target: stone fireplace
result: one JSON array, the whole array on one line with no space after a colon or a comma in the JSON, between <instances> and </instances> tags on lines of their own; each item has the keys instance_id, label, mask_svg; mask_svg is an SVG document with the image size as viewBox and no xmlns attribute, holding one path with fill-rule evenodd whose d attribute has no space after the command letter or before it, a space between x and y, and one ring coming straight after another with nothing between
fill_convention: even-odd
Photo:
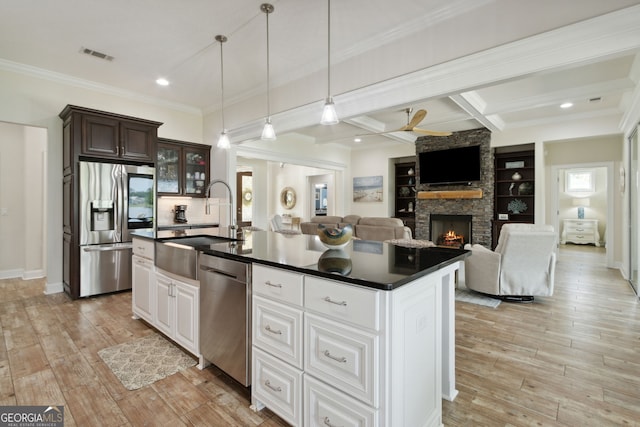
<instances>
[{"instance_id":1,"label":"stone fireplace","mask_svg":"<svg viewBox=\"0 0 640 427\"><path fill-rule=\"evenodd\" d=\"M492 240L492 227L494 199L494 157L490 145L491 133L486 127L467 131L455 132L449 137L422 136L416 140L416 154L427 151L463 147L473 145L480 145L481 169L481 178L479 182L474 182L472 186L462 185L446 185L434 187L418 182L416 188L418 192L438 191L481 190L482 194L481 198L453 198L417 199L415 208L416 224L415 239L436 241L431 230L433 226L432 216L442 215L447 216L458 216L463 215L471 218L469 229L470 237L464 243L478 243L490 249ZM420 176L418 163L416 176Z\"/></svg>"},{"instance_id":2,"label":"stone fireplace","mask_svg":"<svg viewBox=\"0 0 640 427\"><path fill-rule=\"evenodd\" d=\"M439 246L445 246L455 248L462 248L467 243L471 242L472 230L472 215L452 215L430 214L430 240Z\"/></svg>"}]
</instances>

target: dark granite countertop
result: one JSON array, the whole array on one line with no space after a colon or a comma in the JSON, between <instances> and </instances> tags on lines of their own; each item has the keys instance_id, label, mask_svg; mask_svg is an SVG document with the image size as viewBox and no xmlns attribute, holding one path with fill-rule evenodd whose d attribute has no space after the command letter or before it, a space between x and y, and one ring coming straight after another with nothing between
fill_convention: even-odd
<instances>
[{"instance_id":1,"label":"dark granite countertop","mask_svg":"<svg viewBox=\"0 0 640 427\"><path fill-rule=\"evenodd\" d=\"M174 224L162 225L158 225L158 230L162 231L163 230L174 230L191 229L195 229L212 228L220 226L218 223L204 223L196 224L186 223L180 224L176 223Z\"/></svg>"},{"instance_id":2,"label":"dark granite countertop","mask_svg":"<svg viewBox=\"0 0 640 427\"><path fill-rule=\"evenodd\" d=\"M437 247L423 248L408 248L375 241L353 240L342 250L328 249L319 241L318 237L309 235L290 235L265 231L255 231L243 233L244 240L231 240L195 248L206 254L282 268L298 272L342 281L381 290L392 290L457 261L463 260L471 251ZM226 229L215 228L204 231L200 229L184 230L185 234L176 235L171 231L159 231L155 233L134 233L139 236L154 239L176 238L175 242L179 243L180 237L207 235L226 237Z\"/></svg>"}]
</instances>

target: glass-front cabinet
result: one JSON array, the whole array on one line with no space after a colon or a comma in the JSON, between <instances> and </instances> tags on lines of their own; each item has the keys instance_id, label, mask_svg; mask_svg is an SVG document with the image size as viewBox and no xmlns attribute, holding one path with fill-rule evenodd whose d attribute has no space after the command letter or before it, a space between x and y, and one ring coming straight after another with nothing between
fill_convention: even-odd
<instances>
[{"instance_id":1,"label":"glass-front cabinet","mask_svg":"<svg viewBox=\"0 0 640 427\"><path fill-rule=\"evenodd\" d=\"M157 195L166 195L200 197L204 197L208 181L210 158L210 146L166 139L159 139L157 147L157 161L156 165L157 181Z\"/></svg>"}]
</instances>

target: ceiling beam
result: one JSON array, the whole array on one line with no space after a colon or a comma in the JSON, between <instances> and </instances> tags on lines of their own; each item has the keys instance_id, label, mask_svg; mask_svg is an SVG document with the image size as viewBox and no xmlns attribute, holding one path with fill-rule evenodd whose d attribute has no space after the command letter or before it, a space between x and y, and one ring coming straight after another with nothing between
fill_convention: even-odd
<instances>
[{"instance_id":1,"label":"ceiling beam","mask_svg":"<svg viewBox=\"0 0 640 427\"><path fill-rule=\"evenodd\" d=\"M483 126L493 132L504 130L504 123L497 115L485 116L482 112L486 105L484 101L475 91L460 93L459 95L453 95L449 97L455 103Z\"/></svg>"}]
</instances>

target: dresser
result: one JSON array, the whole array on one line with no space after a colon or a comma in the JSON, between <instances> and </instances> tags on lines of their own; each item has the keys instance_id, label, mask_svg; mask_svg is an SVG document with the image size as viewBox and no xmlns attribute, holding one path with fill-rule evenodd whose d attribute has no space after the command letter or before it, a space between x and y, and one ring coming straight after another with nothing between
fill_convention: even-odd
<instances>
[{"instance_id":1,"label":"dresser","mask_svg":"<svg viewBox=\"0 0 640 427\"><path fill-rule=\"evenodd\" d=\"M600 246L600 235L598 229L598 220L592 219L563 219L563 229L561 237L561 244L564 244L568 242L578 244L593 244L596 246Z\"/></svg>"}]
</instances>

